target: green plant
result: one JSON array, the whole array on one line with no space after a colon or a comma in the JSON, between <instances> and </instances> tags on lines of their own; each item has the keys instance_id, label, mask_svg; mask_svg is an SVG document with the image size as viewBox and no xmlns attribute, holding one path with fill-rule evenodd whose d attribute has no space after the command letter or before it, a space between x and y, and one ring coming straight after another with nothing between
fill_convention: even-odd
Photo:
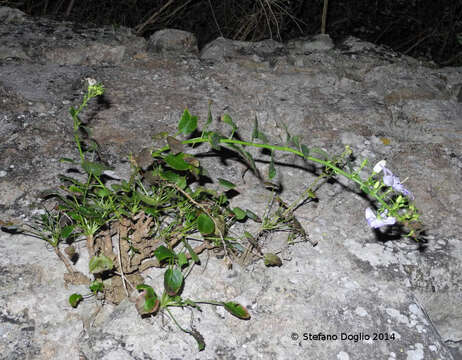
<instances>
[{"instance_id":1,"label":"green plant","mask_svg":"<svg viewBox=\"0 0 462 360\"><path fill-rule=\"evenodd\" d=\"M68 269L67 281L88 284L91 291L90 295L71 294L68 302L74 307L87 296L98 296L117 304L134 290L140 292L136 300L136 308L141 316L153 316L160 311L168 314L180 329L194 337L201 351L205 346L204 338L196 329L184 329L169 310L172 306L199 308L199 304L221 306L238 318L249 319L250 315L243 306L232 301L192 300L182 297L186 276L194 266L200 264L199 254L205 250L220 248L229 267L236 258L242 262L263 259L265 266L281 266L282 260L274 253L263 253L260 240L267 234L276 231L287 231L290 244L298 237L309 240L304 229L293 213L295 209L309 200L316 199L316 190L320 181L340 175L352 180L379 206L377 216L369 207L366 211L366 219L371 227L376 228L401 222L409 229L407 236L417 239L422 231L418 212L411 200L413 196L381 161L375 166L371 176L364 180L360 176L360 171L368 164L365 160L356 171L351 161L352 150L348 147L338 156L331 157L323 150L310 148L286 130L287 137L285 146L270 145L265 134L260 130L256 118L250 142L236 138L238 127L226 113L220 119L231 128L226 136L209 129L212 119L210 105L206 124L199 137L180 139L180 135L189 136L198 130L198 118L185 109L178 124L178 132L173 136L163 133L159 135L167 144L159 149L145 149L139 154L129 156L133 171L129 181L123 180L108 185L108 177L114 177L114 173L98 159L97 145L81 135L91 133L79 117L91 99L104 94L103 86L90 78L88 89L79 108L70 108L73 124L73 136L80 160L62 159L86 175L84 181L72 177L61 175L62 186L49 195L58 200L58 205L41 216L34 225L23 227L3 223L3 229L21 231L40 237L51 244ZM253 172L272 193L271 201L261 218L249 209L230 208L227 191L235 188L235 184L225 179L217 179L222 191L190 186L198 181L204 172L197 157L187 152L189 148L207 142L215 150L225 147L239 155ZM270 181L277 175L273 156L276 151L292 153L306 160L322 165L323 169L317 179L292 204L286 204L277 193L278 186ZM66 251L68 258L59 250L59 244L64 241L70 244L84 238L90 258L89 269L94 281L72 269L75 250ZM142 272L151 267L164 268L164 289L161 297L143 280ZM248 147L262 148L270 151L270 162L267 182L262 178ZM252 220L260 225L256 234L245 231L242 237L234 237L230 231L234 224ZM383 180L377 179L380 172L384 173ZM271 210L276 203L277 210Z\"/></svg>"}]
</instances>

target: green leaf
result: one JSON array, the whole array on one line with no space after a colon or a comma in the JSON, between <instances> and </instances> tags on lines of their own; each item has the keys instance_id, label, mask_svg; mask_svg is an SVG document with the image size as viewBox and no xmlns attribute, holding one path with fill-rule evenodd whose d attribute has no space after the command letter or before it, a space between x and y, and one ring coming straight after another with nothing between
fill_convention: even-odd
<instances>
[{"instance_id":1,"label":"green leaf","mask_svg":"<svg viewBox=\"0 0 462 360\"><path fill-rule=\"evenodd\" d=\"M312 190L308 189L307 191L308 197L309 198L313 199L317 199L317 195Z\"/></svg>"},{"instance_id":2,"label":"green leaf","mask_svg":"<svg viewBox=\"0 0 462 360\"><path fill-rule=\"evenodd\" d=\"M282 262L280 258L276 255L272 253L265 253L264 256L264 265L268 267L271 266L276 266L280 267L282 264Z\"/></svg>"},{"instance_id":3,"label":"green leaf","mask_svg":"<svg viewBox=\"0 0 462 360\"><path fill-rule=\"evenodd\" d=\"M227 124L231 126L232 126L232 131L229 137L230 140L232 138L234 134L237 129L237 125L233 122L231 117L228 114L224 114L221 118L222 121Z\"/></svg>"},{"instance_id":4,"label":"green leaf","mask_svg":"<svg viewBox=\"0 0 462 360\"><path fill-rule=\"evenodd\" d=\"M329 156L327 152L319 148L312 148L311 151L316 153L322 155L323 159L324 160L328 160L329 158Z\"/></svg>"},{"instance_id":5,"label":"green leaf","mask_svg":"<svg viewBox=\"0 0 462 360\"><path fill-rule=\"evenodd\" d=\"M64 240L68 238L73 231L74 230L74 226L72 225L67 225L69 226L64 226L61 230L61 238Z\"/></svg>"},{"instance_id":6,"label":"green leaf","mask_svg":"<svg viewBox=\"0 0 462 360\"><path fill-rule=\"evenodd\" d=\"M300 149L300 136L293 136L291 139L292 142L295 146L297 150Z\"/></svg>"},{"instance_id":7,"label":"green leaf","mask_svg":"<svg viewBox=\"0 0 462 360\"><path fill-rule=\"evenodd\" d=\"M184 245L188 251L192 259L196 264L200 264L200 260L198 256L194 251L190 244L183 238L182 241Z\"/></svg>"},{"instance_id":8,"label":"green leaf","mask_svg":"<svg viewBox=\"0 0 462 360\"><path fill-rule=\"evenodd\" d=\"M108 167L101 163L86 161L88 160L83 160L81 164L81 165L83 169L87 174L97 176L95 177L100 177L103 171L109 169Z\"/></svg>"},{"instance_id":9,"label":"green leaf","mask_svg":"<svg viewBox=\"0 0 462 360\"><path fill-rule=\"evenodd\" d=\"M208 137L209 142L214 150L219 150L220 148L220 141L222 137L218 134L214 132L211 132Z\"/></svg>"},{"instance_id":10,"label":"green leaf","mask_svg":"<svg viewBox=\"0 0 462 360\"><path fill-rule=\"evenodd\" d=\"M236 207L232 210L235 215L237 220L244 220L242 219L246 218L247 214L245 211L238 207Z\"/></svg>"},{"instance_id":11,"label":"green leaf","mask_svg":"<svg viewBox=\"0 0 462 360\"><path fill-rule=\"evenodd\" d=\"M152 198L137 191L135 192L136 196L144 203L148 205L155 206L159 205L157 200Z\"/></svg>"},{"instance_id":12,"label":"green leaf","mask_svg":"<svg viewBox=\"0 0 462 360\"><path fill-rule=\"evenodd\" d=\"M178 126L178 130L182 133L186 135L187 135L193 132L197 127L197 116L191 116L190 112L186 109L185 109L183 114L179 122Z\"/></svg>"},{"instance_id":13,"label":"green leaf","mask_svg":"<svg viewBox=\"0 0 462 360\"><path fill-rule=\"evenodd\" d=\"M218 181L220 185L221 185L229 189L231 189L235 188L236 185L235 184L231 182L221 178L217 178Z\"/></svg>"},{"instance_id":14,"label":"green leaf","mask_svg":"<svg viewBox=\"0 0 462 360\"><path fill-rule=\"evenodd\" d=\"M165 157L164 156L164 161L171 167L176 170L187 170L189 169L191 165L184 161L183 158L184 154L180 153L176 155L170 154Z\"/></svg>"},{"instance_id":15,"label":"green leaf","mask_svg":"<svg viewBox=\"0 0 462 360\"><path fill-rule=\"evenodd\" d=\"M251 154L248 152L244 150L242 150L242 152L244 155L244 159L247 160L248 163L250 167L254 173L254 174L258 175L259 173L257 168L256 167L255 162Z\"/></svg>"},{"instance_id":16,"label":"green leaf","mask_svg":"<svg viewBox=\"0 0 462 360\"><path fill-rule=\"evenodd\" d=\"M187 183L186 178L185 176L182 176L172 171L168 170L169 171L161 172L160 175L161 177L169 182L173 183L177 185L182 189L186 188Z\"/></svg>"},{"instance_id":17,"label":"green leaf","mask_svg":"<svg viewBox=\"0 0 462 360\"><path fill-rule=\"evenodd\" d=\"M74 185L70 185L67 189L68 191L76 193L84 193L84 190L79 187Z\"/></svg>"},{"instance_id":18,"label":"green leaf","mask_svg":"<svg viewBox=\"0 0 462 360\"><path fill-rule=\"evenodd\" d=\"M179 267L182 268L183 266L188 264L188 260L186 254L183 252L182 252L177 255L177 262Z\"/></svg>"},{"instance_id":19,"label":"green leaf","mask_svg":"<svg viewBox=\"0 0 462 360\"><path fill-rule=\"evenodd\" d=\"M268 176L270 180L276 175L276 170L274 164L274 150L272 150L271 153L271 159L269 167L269 171Z\"/></svg>"},{"instance_id":20,"label":"green leaf","mask_svg":"<svg viewBox=\"0 0 462 360\"><path fill-rule=\"evenodd\" d=\"M246 212L247 217L248 217L254 221L258 223L261 223L262 221L256 214L251 211L252 210L247 209Z\"/></svg>"},{"instance_id":21,"label":"green leaf","mask_svg":"<svg viewBox=\"0 0 462 360\"><path fill-rule=\"evenodd\" d=\"M71 294L68 300L70 305L74 308L76 308L80 301L84 300L83 299L82 295L81 295L77 293L73 293L75 294Z\"/></svg>"},{"instance_id":22,"label":"green leaf","mask_svg":"<svg viewBox=\"0 0 462 360\"><path fill-rule=\"evenodd\" d=\"M208 104L208 111L207 120L205 125L205 129L207 129L210 124L212 123L213 119L211 109L212 101L210 100Z\"/></svg>"},{"instance_id":23,"label":"green leaf","mask_svg":"<svg viewBox=\"0 0 462 360\"><path fill-rule=\"evenodd\" d=\"M154 252L154 256L159 260L157 261L161 262L167 259L173 259L177 256L176 255L174 252L163 245L161 245L155 249Z\"/></svg>"},{"instance_id":24,"label":"green leaf","mask_svg":"<svg viewBox=\"0 0 462 360\"><path fill-rule=\"evenodd\" d=\"M301 150L304 156L304 157L308 157L309 155L309 149L306 145L302 144L301 145Z\"/></svg>"},{"instance_id":25,"label":"green leaf","mask_svg":"<svg viewBox=\"0 0 462 360\"><path fill-rule=\"evenodd\" d=\"M64 158L60 158L59 161L61 162L65 162L75 164L79 163L74 160L69 158L62 157Z\"/></svg>"},{"instance_id":26,"label":"green leaf","mask_svg":"<svg viewBox=\"0 0 462 360\"><path fill-rule=\"evenodd\" d=\"M143 290L144 290L146 294L146 298L158 297L157 296L155 292L151 286L144 284L140 284L136 286L136 289L140 291Z\"/></svg>"},{"instance_id":27,"label":"green leaf","mask_svg":"<svg viewBox=\"0 0 462 360\"><path fill-rule=\"evenodd\" d=\"M72 105L69 110L70 113L72 117L76 116L78 113L77 109L75 109Z\"/></svg>"},{"instance_id":28,"label":"green leaf","mask_svg":"<svg viewBox=\"0 0 462 360\"><path fill-rule=\"evenodd\" d=\"M241 319L246 320L250 319L250 315L245 307L240 304L236 302L224 302L223 304L225 309L230 313L235 316Z\"/></svg>"},{"instance_id":29,"label":"green leaf","mask_svg":"<svg viewBox=\"0 0 462 360\"><path fill-rule=\"evenodd\" d=\"M89 271L94 274L96 274L101 273L105 271L112 270L114 265L111 259L104 255L100 255L98 256L93 256L90 261L89 264Z\"/></svg>"},{"instance_id":30,"label":"green leaf","mask_svg":"<svg viewBox=\"0 0 462 360\"><path fill-rule=\"evenodd\" d=\"M160 304L160 302L156 294L151 286L144 284L140 284L136 286L137 290L145 292L139 297L136 302L136 307L138 311L141 315L150 314L156 312Z\"/></svg>"},{"instance_id":31,"label":"green leaf","mask_svg":"<svg viewBox=\"0 0 462 360\"><path fill-rule=\"evenodd\" d=\"M105 187L104 188L100 188L96 190L96 194L100 197L103 198L111 194L110 190Z\"/></svg>"},{"instance_id":32,"label":"green leaf","mask_svg":"<svg viewBox=\"0 0 462 360\"><path fill-rule=\"evenodd\" d=\"M90 285L89 287L92 292L96 294L98 292L103 292L104 288L104 286L103 282L97 281L93 281Z\"/></svg>"},{"instance_id":33,"label":"green leaf","mask_svg":"<svg viewBox=\"0 0 462 360\"><path fill-rule=\"evenodd\" d=\"M173 154L177 154L183 152L184 152L184 147L181 141L171 136L168 136L167 138L167 142L169 146L170 150Z\"/></svg>"},{"instance_id":34,"label":"green leaf","mask_svg":"<svg viewBox=\"0 0 462 360\"><path fill-rule=\"evenodd\" d=\"M197 330L193 329L193 330L187 332L196 340L198 346L198 350L200 351L204 350L206 345L205 342L204 338Z\"/></svg>"},{"instance_id":35,"label":"green leaf","mask_svg":"<svg viewBox=\"0 0 462 360\"><path fill-rule=\"evenodd\" d=\"M180 291L183 284L183 280L184 278L182 273L180 269L174 268L175 269L170 268L165 271L164 276L164 287L166 291L169 296L173 296L177 295Z\"/></svg>"},{"instance_id":36,"label":"green leaf","mask_svg":"<svg viewBox=\"0 0 462 360\"><path fill-rule=\"evenodd\" d=\"M215 229L215 226L213 221L209 216L204 213L201 213L197 219L197 227L201 234L205 235L213 233Z\"/></svg>"},{"instance_id":37,"label":"green leaf","mask_svg":"<svg viewBox=\"0 0 462 360\"><path fill-rule=\"evenodd\" d=\"M151 297L145 299L144 308L145 311L149 313L151 313L157 311L158 307L159 307L160 303L159 299L156 296L155 298Z\"/></svg>"},{"instance_id":38,"label":"green leaf","mask_svg":"<svg viewBox=\"0 0 462 360\"><path fill-rule=\"evenodd\" d=\"M256 116L255 115L254 122L254 126L252 134L252 140L254 139L258 139L265 143L269 142L266 136L266 135L259 131L258 126L258 121Z\"/></svg>"},{"instance_id":39,"label":"green leaf","mask_svg":"<svg viewBox=\"0 0 462 360\"><path fill-rule=\"evenodd\" d=\"M234 144L228 143L230 144L225 144L233 150L237 152L250 168L255 175L260 178L258 170L252 157L251 154L246 151L240 146L238 146Z\"/></svg>"},{"instance_id":40,"label":"green leaf","mask_svg":"<svg viewBox=\"0 0 462 360\"><path fill-rule=\"evenodd\" d=\"M254 122L254 126L252 132L251 139L252 141L257 138L258 138L258 123L257 118L255 115Z\"/></svg>"}]
</instances>

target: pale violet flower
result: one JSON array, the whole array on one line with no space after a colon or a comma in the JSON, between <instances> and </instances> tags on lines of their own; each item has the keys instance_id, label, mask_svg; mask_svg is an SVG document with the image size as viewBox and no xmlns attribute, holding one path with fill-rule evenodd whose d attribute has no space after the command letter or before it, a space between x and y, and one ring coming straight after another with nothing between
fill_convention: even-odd
<instances>
[{"instance_id":1,"label":"pale violet flower","mask_svg":"<svg viewBox=\"0 0 462 360\"><path fill-rule=\"evenodd\" d=\"M408 197L411 199L415 198L414 197L411 192L404 187L401 183L399 177L395 176L389 169L385 167L386 163L386 160L381 160L374 166L373 171L376 173L380 173L382 170L384 173L383 181L385 185L392 187L395 191L399 192Z\"/></svg>"},{"instance_id":2,"label":"pale violet flower","mask_svg":"<svg viewBox=\"0 0 462 360\"><path fill-rule=\"evenodd\" d=\"M414 198L411 192L404 187L401 183L399 177L395 176L390 170L384 167L383 168L384 174L383 181L387 186L391 186L395 191L399 192L408 197L412 200Z\"/></svg>"},{"instance_id":3,"label":"pale violet flower","mask_svg":"<svg viewBox=\"0 0 462 360\"><path fill-rule=\"evenodd\" d=\"M381 215L380 213L380 218L375 214L371 208L366 208L365 212L365 216L369 226L376 229L387 225L393 225L396 223L396 219L393 217L388 217L386 216L388 212L386 209Z\"/></svg>"}]
</instances>

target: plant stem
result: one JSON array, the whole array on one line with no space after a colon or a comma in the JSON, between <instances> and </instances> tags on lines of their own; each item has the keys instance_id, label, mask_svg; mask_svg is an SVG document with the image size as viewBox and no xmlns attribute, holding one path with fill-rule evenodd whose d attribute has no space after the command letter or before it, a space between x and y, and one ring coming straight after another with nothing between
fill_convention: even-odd
<instances>
[{"instance_id":1,"label":"plant stem","mask_svg":"<svg viewBox=\"0 0 462 360\"><path fill-rule=\"evenodd\" d=\"M234 139L222 138L218 142L226 144L236 144L245 146L249 146L266 149L292 153L305 159L322 165L332 170L337 174L339 174L358 184L362 189L367 185L362 180L346 172L333 164L329 161L323 160L322 159L310 156L306 156L300 151L289 147L249 142ZM374 190L370 190L369 194L373 196L384 208L391 210L390 206ZM193 144L209 142L209 138L200 137L182 141L182 144ZM167 145L153 153L153 156L157 155L169 150L171 148Z\"/></svg>"}]
</instances>

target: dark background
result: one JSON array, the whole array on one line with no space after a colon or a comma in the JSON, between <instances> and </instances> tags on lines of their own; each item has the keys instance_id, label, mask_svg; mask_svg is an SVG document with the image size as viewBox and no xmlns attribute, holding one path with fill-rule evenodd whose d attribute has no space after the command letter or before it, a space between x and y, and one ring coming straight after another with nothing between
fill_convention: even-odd
<instances>
[{"instance_id":1,"label":"dark background","mask_svg":"<svg viewBox=\"0 0 462 360\"><path fill-rule=\"evenodd\" d=\"M189 31L195 34L199 42L199 47L220 36L237 40L256 41L269 38L281 41L320 33L323 9L326 0L0 0L0 5L16 7L30 15L52 17L59 20L66 20L97 25L127 26L133 28L137 34L147 37L157 30L167 28L175 28ZM336 41L350 35L378 44L382 44L402 53L425 60L431 60L442 66L462 66L462 0L330 0L327 7L326 32Z\"/></svg>"}]
</instances>

